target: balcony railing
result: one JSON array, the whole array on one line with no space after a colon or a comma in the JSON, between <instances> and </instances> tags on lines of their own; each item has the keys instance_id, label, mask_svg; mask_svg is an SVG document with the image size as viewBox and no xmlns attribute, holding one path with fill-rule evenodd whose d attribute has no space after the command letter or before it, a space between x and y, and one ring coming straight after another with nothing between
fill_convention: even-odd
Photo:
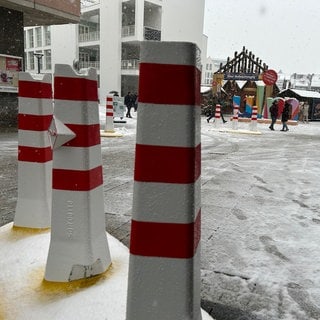
<instances>
[{"instance_id":1,"label":"balcony railing","mask_svg":"<svg viewBox=\"0 0 320 320\"><path fill-rule=\"evenodd\" d=\"M89 67L95 68L99 70L100 68L100 61L80 61L79 64L80 69L85 68L91 68Z\"/></svg>"},{"instance_id":2,"label":"balcony railing","mask_svg":"<svg viewBox=\"0 0 320 320\"><path fill-rule=\"evenodd\" d=\"M161 41L161 31L151 27L144 27L144 39L147 40L152 40Z\"/></svg>"},{"instance_id":3,"label":"balcony railing","mask_svg":"<svg viewBox=\"0 0 320 320\"><path fill-rule=\"evenodd\" d=\"M132 59L128 60L122 60L121 63L121 69L126 70L138 70L139 68L139 62L141 62L137 59Z\"/></svg>"},{"instance_id":4,"label":"balcony railing","mask_svg":"<svg viewBox=\"0 0 320 320\"><path fill-rule=\"evenodd\" d=\"M87 33L79 34L79 42L83 42L98 41L100 40L100 32L98 31L94 31L96 32L91 32Z\"/></svg>"},{"instance_id":5,"label":"balcony railing","mask_svg":"<svg viewBox=\"0 0 320 320\"><path fill-rule=\"evenodd\" d=\"M132 25L128 26L123 26L122 29L121 36L124 37L134 36L135 34L135 25Z\"/></svg>"}]
</instances>

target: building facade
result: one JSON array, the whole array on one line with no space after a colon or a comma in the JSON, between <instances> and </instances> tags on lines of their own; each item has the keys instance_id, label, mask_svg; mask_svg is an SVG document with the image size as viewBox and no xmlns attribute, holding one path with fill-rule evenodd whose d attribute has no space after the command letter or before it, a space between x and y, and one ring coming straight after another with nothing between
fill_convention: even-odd
<instances>
[{"instance_id":1,"label":"building facade","mask_svg":"<svg viewBox=\"0 0 320 320\"><path fill-rule=\"evenodd\" d=\"M138 86L140 47L141 41L186 41L196 43L202 52L202 57L206 55L206 45L204 48L203 35L204 0L152 0L89 0L82 1L81 16L79 24L59 26L25 28L25 35L26 42L25 53L26 68L31 72L37 72L37 59L34 53L39 53L43 55L40 67L40 72L53 72L55 63L65 63L72 64L74 60L79 60L79 68L95 67L98 71L99 81L99 94L101 102L109 91L116 91L123 96L129 91L137 92ZM41 43L36 41L41 38Z\"/></svg>"},{"instance_id":2,"label":"building facade","mask_svg":"<svg viewBox=\"0 0 320 320\"><path fill-rule=\"evenodd\" d=\"M24 56L24 27L30 26L72 23L78 23L80 14L80 0L69 1L53 0L0 0L0 72L0 127L8 128L17 126L18 101L18 87L16 79L18 78L18 72L25 69Z\"/></svg>"}]
</instances>

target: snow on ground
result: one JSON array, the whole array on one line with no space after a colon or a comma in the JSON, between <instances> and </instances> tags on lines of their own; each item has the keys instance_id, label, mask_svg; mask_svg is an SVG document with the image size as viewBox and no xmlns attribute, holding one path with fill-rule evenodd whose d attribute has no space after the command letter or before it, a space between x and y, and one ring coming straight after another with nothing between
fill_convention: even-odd
<instances>
[{"instance_id":1,"label":"snow on ground","mask_svg":"<svg viewBox=\"0 0 320 320\"><path fill-rule=\"evenodd\" d=\"M0 228L0 259L1 263L0 284L0 319L9 320L63 320L125 320L129 255L128 249L115 238L108 234L108 240L112 258L112 264L106 272L99 276L63 284L47 282L43 280L50 238L50 231L35 232L31 230L27 231L20 228L12 228L12 222ZM213 319L203 311L203 320Z\"/></svg>"},{"instance_id":2,"label":"snow on ground","mask_svg":"<svg viewBox=\"0 0 320 320\"><path fill-rule=\"evenodd\" d=\"M303 320L320 319L320 204L320 164L320 123L314 122L289 126L289 132L280 132L282 124L275 124L276 131L269 130L268 125L258 123L257 130L261 135L251 134L249 123L238 122L238 133L233 130L232 122L214 124L209 123L202 117L201 143L202 147L202 289L201 295L206 307L216 319L237 320L257 319L262 320ZM128 119L128 132L135 132L136 119Z\"/></svg>"},{"instance_id":3,"label":"snow on ground","mask_svg":"<svg viewBox=\"0 0 320 320\"><path fill-rule=\"evenodd\" d=\"M213 124L202 124L202 165L203 251L202 260L203 295L218 304L249 311L251 316L243 319L278 319L295 320L320 319L320 204L320 170L319 161L320 123L299 124L298 126L290 126L288 132L280 132L281 125L276 125L276 131L270 131L267 125L258 125L261 135L226 133L212 129ZM249 124L239 123L239 128L247 128ZM229 122L225 127L231 126Z\"/></svg>"},{"instance_id":4,"label":"snow on ground","mask_svg":"<svg viewBox=\"0 0 320 320\"><path fill-rule=\"evenodd\" d=\"M275 125L276 131L269 131L268 125L258 124L257 128L262 135L243 134L227 131L233 127L230 121L216 128L202 117L202 128L201 133L202 143L202 251L201 274L202 281L201 296L208 311L218 320L247 320L251 319L268 320L307 320L320 319L320 207L319 203L320 193L320 147L320 123L314 122L290 127L288 132L280 132L281 126ZM133 113L133 119L125 118L126 124L115 124L115 129L124 133L123 138L102 140L103 158L106 166L121 164L121 177L107 172L108 183L112 192L107 193L106 211L120 216L129 214L132 206L132 170L127 165L133 163L132 150L134 149L137 114ZM4 140L5 154L12 152L12 141ZM239 123L239 129L247 131L249 123ZM102 126L105 109L101 105L100 112ZM15 261L19 260L19 254Z\"/></svg>"}]
</instances>

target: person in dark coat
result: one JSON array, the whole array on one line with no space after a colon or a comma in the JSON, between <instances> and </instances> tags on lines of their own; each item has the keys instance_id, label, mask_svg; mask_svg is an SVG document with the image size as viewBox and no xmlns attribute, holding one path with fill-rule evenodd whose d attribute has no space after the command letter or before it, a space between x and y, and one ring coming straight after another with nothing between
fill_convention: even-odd
<instances>
[{"instance_id":1,"label":"person in dark coat","mask_svg":"<svg viewBox=\"0 0 320 320\"><path fill-rule=\"evenodd\" d=\"M272 104L269 109L269 110L271 117L271 125L269 126L270 130L274 130L274 125L276 122L278 114L278 103L275 99L272 103Z\"/></svg>"},{"instance_id":2,"label":"person in dark coat","mask_svg":"<svg viewBox=\"0 0 320 320\"><path fill-rule=\"evenodd\" d=\"M288 119L289 121L290 105L288 102L285 102L284 108L282 113L281 120L283 127L280 131L287 131L289 130L287 124Z\"/></svg>"},{"instance_id":3,"label":"person in dark coat","mask_svg":"<svg viewBox=\"0 0 320 320\"><path fill-rule=\"evenodd\" d=\"M131 92L128 92L124 99L124 104L126 105L127 109L126 117L132 118L131 114L130 112L133 105L132 97Z\"/></svg>"}]
</instances>

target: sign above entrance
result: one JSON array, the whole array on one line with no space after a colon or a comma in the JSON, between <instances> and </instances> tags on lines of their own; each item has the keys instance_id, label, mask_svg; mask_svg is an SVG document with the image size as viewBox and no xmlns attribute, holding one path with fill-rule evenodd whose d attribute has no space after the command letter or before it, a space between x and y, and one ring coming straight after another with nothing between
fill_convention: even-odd
<instances>
[{"instance_id":1,"label":"sign above entrance","mask_svg":"<svg viewBox=\"0 0 320 320\"><path fill-rule=\"evenodd\" d=\"M227 80L236 80L253 81L257 81L259 78L259 74L255 73L243 73L231 72L228 72L224 73L224 79Z\"/></svg>"},{"instance_id":2,"label":"sign above entrance","mask_svg":"<svg viewBox=\"0 0 320 320\"><path fill-rule=\"evenodd\" d=\"M267 85L271 85L275 84L278 78L277 72L271 69L263 72L262 77L263 82Z\"/></svg>"}]
</instances>

